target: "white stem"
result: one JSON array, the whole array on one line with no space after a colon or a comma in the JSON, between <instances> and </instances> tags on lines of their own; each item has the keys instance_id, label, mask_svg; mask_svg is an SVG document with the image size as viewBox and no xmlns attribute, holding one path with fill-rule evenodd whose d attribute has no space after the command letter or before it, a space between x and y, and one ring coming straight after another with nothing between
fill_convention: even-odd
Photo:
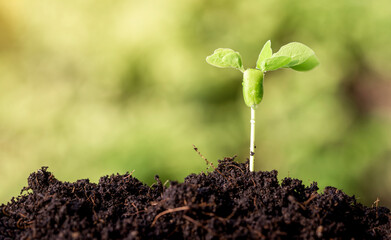
<instances>
[{"instance_id":1,"label":"white stem","mask_svg":"<svg viewBox=\"0 0 391 240\"><path fill-rule=\"evenodd\" d=\"M249 165L250 171L254 171L254 164L255 146L255 111L254 107L251 107L251 118L250 122L251 126L250 137L250 157L249 161L250 167Z\"/></svg>"}]
</instances>

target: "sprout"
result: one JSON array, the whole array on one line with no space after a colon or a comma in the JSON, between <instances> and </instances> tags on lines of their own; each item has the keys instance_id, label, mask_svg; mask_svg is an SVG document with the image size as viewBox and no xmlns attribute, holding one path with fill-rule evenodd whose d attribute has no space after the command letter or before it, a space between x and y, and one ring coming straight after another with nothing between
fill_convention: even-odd
<instances>
[{"instance_id":1,"label":"sprout","mask_svg":"<svg viewBox=\"0 0 391 240\"><path fill-rule=\"evenodd\" d=\"M240 54L232 49L224 48L216 49L213 54L207 57L206 60L211 65L221 68L234 68L241 71L243 74L243 97L246 105L251 108L251 118L250 123L251 127L250 138L250 171L254 171L254 157L255 153L254 146L255 139L254 135L255 129L255 108L263 100L263 81L265 72L272 71L282 68L290 68L297 71L308 71L320 64L313 50L301 43L293 42L282 46L279 51L273 54L271 47L271 41L269 40L264 45L260 53L256 64L256 68L249 68L245 70L242 63L242 59Z\"/></svg>"}]
</instances>

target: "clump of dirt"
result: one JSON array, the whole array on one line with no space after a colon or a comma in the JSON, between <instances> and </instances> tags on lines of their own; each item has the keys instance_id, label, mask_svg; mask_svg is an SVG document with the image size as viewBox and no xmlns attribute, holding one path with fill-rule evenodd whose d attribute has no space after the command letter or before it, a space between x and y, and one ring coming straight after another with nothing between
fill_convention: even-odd
<instances>
[{"instance_id":1,"label":"clump of dirt","mask_svg":"<svg viewBox=\"0 0 391 240\"><path fill-rule=\"evenodd\" d=\"M382 207L366 207L357 202L354 198L333 187L326 187L321 195L315 182L306 188L299 179L285 178L279 183L276 171L266 172L249 172L247 163L236 163L232 157L222 160L214 171L209 173L192 174L185 178L184 183L172 182L169 187L165 187L156 175L156 182L150 188L129 174L105 176L101 178L98 184L92 183L87 179L72 183L58 181L45 167L30 175L27 187L21 191L25 193L11 200L8 204L0 206L0 239L222 239L391 239L391 217L389 209Z\"/></svg>"}]
</instances>

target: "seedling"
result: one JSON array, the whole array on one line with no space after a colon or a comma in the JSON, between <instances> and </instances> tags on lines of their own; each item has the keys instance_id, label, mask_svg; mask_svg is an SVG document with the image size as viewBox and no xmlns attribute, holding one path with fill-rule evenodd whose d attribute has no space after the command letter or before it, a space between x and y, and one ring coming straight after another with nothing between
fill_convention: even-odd
<instances>
[{"instance_id":1,"label":"seedling","mask_svg":"<svg viewBox=\"0 0 391 240\"><path fill-rule=\"evenodd\" d=\"M243 72L243 80L242 84L244 101L247 106L251 108L251 116L250 123L251 127L250 134L250 171L254 171L255 139L254 133L255 131L255 110L257 106L263 99L263 83L265 72L272 71L283 68L290 68L297 71L307 71L312 69L317 66L319 62L313 50L301 43L295 42L290 43L281 47L279 51L273 54L271 47L271 41L269 40L264 45L259 55L255 68L244 69L241 56L238 52L228 48L220 48L215 50L214 53L206 58L207 63L220 68L233 68Z\"/></svg>"}]
</instances>

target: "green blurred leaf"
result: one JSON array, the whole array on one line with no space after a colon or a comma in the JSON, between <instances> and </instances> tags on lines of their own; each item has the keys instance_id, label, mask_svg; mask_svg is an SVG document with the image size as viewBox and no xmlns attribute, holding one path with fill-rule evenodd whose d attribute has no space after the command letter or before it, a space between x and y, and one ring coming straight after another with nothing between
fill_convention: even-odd
<instances>
[{"instance_id":1,"label":"green blurred leaf","mask_svg":"<svg viewBox=\"0 0 391 240\"><path fill-rule=\"evenodd\" d=\"M243 69L242 60L240 54L231 49L225 48L219 48L214 51L214 53L206 58L206 61L210 64L217 67L223 68L227 68L229 67L238 69L242 71L245 69Z\"/></svg>"},{"instance_id":2,"label":"green blurred leaf","mask_svg":"<svg viewBox=\"0 0 391 240\"><path fill-rule=\"evenodd\" d=\"M317 57L314 55L313 55L304 62L302 64L296 65L292 67L291 68L297 71L308 71L314 68L319 65L319 61Z\"/></svg>"},{"instance_id":3,"label":"green blurred leaf","mask_svg":"<svg viewBox=\"0 0 391 240\"><path fill-rule=\"evenodd\" d=\"M301 43L296 42L292 42L281 47L279 51L272 56L287 56L291 58L291 62L285 66L291 68L291 67L299 65L305 62L310 58L315 55L314 51L307 46Z\"/></svg>"},{"instance_id":4,"label":"green blurred leaf","mask_svg":"<svg viewBox=\"0 0 391 240\"><path fill-rule=\"evenodd\" d=\"M264 60L265 60L271 57L272 55L271 42L269 39L264 45L259 55L256 65L257 68L263 71L265 71L262 69Z\"/></svg>"},{"instance_id":5,"label":"green blurred leaf","mask_svg":"<svg viewBox=\"0 0 391 240\"><path fill-rule=\"evenodd\" d=\"M291 62L291 58L287 56L278 56L276 57L272 57L265 60L262 67L263 67L263 70L261 71L273 71L278 69L284 67Z\"/></svg>"}]
</instances>

